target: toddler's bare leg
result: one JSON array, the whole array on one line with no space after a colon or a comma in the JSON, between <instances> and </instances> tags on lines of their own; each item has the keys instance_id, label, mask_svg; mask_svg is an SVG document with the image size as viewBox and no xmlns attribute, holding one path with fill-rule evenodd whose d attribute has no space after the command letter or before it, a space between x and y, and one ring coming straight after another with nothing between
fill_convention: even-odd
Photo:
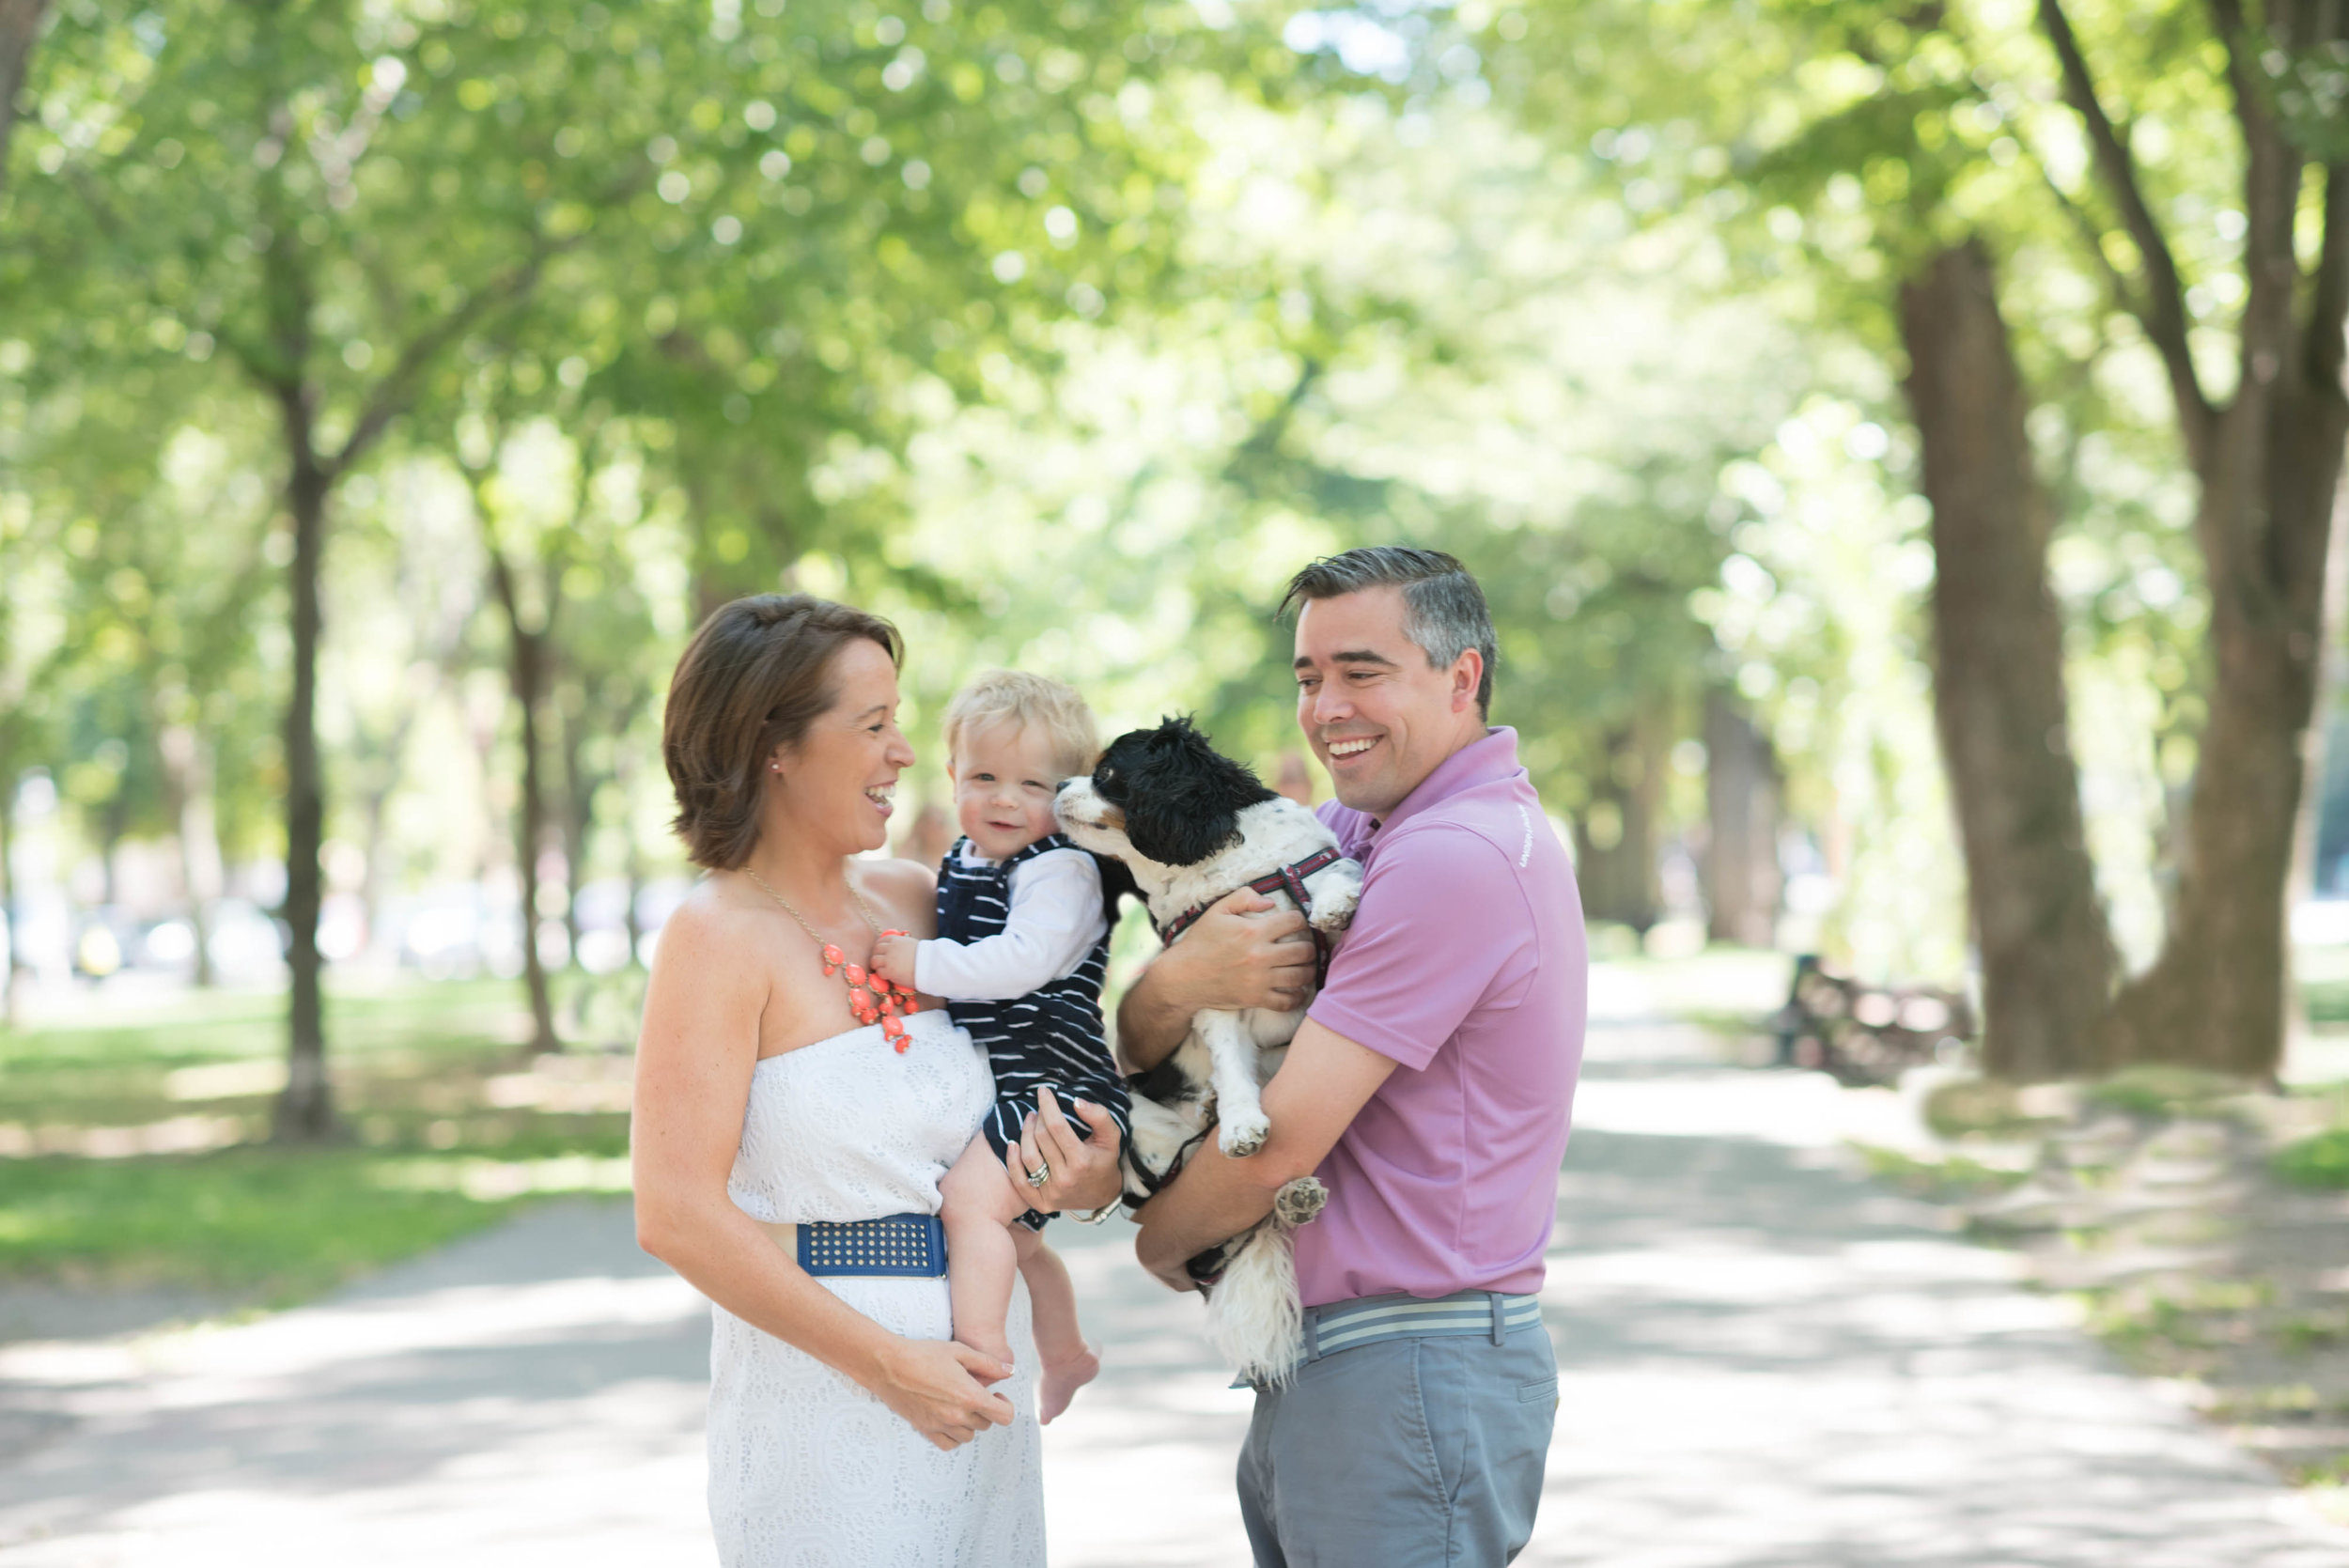
<instances>
[{"instance_id":1,"label":"toddler's bare leg","mask_svg":"<svg viewBox=\"0 0 2349 1568\"><path fill-rule=\"evenodd\" d=\"M1073 1284L1065 1264L1036 1233L1016 1224L1010 1229L1018 1252L1019 1272L1027 1285L1031 1300L1033 1327L1040 1364L1038 1394L1040 1421L1047 1423L1067 1407L1076 1390L1097 1375L1100 1364L1097 1353L1081 1336Z\"/></svg>"},{"instance_id":2,"label":"toddler's bare leg","mask_svg":"<svg viewBox=\"0 0 2349 1568\"><path fill-rule=\"evenodd\" d=\"M1010 1365L1013 1358L1004 1327L1019 1261L1009 1224L1024 1210L1016 1206L1003 1165L983 1135L973 1138L941 1182L941 1219L947 1237L949 1287L955 1337L958 1342Z\"/></svg>"}]
</instances>

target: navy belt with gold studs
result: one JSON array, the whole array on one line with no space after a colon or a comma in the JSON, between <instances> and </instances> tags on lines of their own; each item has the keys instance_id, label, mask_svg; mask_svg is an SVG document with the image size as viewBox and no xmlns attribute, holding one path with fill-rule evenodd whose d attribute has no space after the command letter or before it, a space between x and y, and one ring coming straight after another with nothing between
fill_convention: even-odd
<instances>
[{"instance_id":1,"label":"navy belt with gold studs","mask_svg":"<svg viewBox=\"0 0 2349 1568\"><path fill-rule=\"evenodd\" d=\"M946 1275L946 1250L941 1221L937 1215L904 1213L863 1221L791 1224L761 1223L763 1228L796 1259L802 1269L814 1276L937 1278Z\"/></svg>"}]
</instances>

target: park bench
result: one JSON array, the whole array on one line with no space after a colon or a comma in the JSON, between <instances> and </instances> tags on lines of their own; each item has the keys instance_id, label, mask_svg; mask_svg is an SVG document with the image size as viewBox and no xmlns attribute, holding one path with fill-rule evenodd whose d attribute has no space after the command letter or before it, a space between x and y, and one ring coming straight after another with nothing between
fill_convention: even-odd
<instances>
[{"instance_id":1,"label":"park bench","mask_svg":"<svg viewBox=\"0 0 2349 1568\"><path fill-rule=\"evenodd\" d=\"M1846 1085L1892 1084L1907 1067L1952 1061L1976 1032L1971 1005L1965 994L1934 987L1865 984L1827 968L1814 954L1798 956L1788 1002L1772 1017L1779 1064L1824 1070Z\"/></svg>"}]
</instances>

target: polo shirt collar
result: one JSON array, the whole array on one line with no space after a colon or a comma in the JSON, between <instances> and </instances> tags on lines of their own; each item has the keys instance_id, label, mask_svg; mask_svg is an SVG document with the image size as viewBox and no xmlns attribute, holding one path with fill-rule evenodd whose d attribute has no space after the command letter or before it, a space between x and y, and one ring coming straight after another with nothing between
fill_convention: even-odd
<instances>
[{"instance_id":1,"label":"polo shirt collar","mask_svg":"<svg viewBox=\"0 0 2349 1568\"><path fill-rule=\"evenodd\" d=\"M1506 726L1488 727L1484 738L1465 746L1445 759L1386 816L1377 822L1372 831L1381 836L1420 812L1473 788L1522 775L1518 760L1516 730Z\"/></svg>"}]
</instances>

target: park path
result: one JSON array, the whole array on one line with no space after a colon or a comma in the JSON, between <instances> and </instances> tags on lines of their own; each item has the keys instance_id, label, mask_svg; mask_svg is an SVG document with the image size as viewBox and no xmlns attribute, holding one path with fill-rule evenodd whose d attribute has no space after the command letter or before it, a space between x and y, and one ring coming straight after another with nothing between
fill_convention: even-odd
<instances>
[{"instance_id":1,"label":"park path","mask_svg":"<svg viewBox=\"0 0 2349 1568\"><path fill-rule=\"evenodd\" d=\"M1885 1097L1843 1095L1817 1078L1719 1067L1700 1035L1640 1018L1641 998L1605 987L1576 1134L1561 1184L1561 1221L1545 1301L1561 1357L1563 1402L1538 1536L1521 1563L1626 1568L2349 1568L2349 1538L2314 1523L2294 1497L2146 1382L2118 1372L2054 1301L2017 1287L2007 1257L1957 1241L1935 1213L1851 1178L1836 1148ZM624 1204L559 1203L306 1308L252 1323L138 1338L0 1347L0 1564L8 1568L605 1568L707 1564L699 1431L708 1331L698 1298L635 1250ZM1249 1396L1227 1389L1197 1330L1197 1305L1143 1283L1115 1223L1055 1228L1110 1354L1110 1371L1046 1436L1053 1568L1204 1568L1247 1561L1229 1482Z\"/></svg>"}]
</instances>

